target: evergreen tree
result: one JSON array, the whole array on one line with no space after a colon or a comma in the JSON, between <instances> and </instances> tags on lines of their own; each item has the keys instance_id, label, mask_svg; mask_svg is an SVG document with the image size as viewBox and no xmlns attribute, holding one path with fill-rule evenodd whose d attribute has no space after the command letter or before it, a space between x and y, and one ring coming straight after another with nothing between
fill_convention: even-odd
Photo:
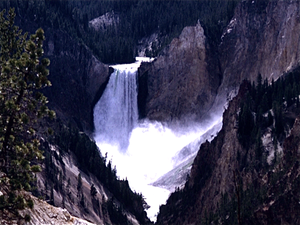
<instances>
[{"instance_id":1,"label":"evergreen tree","mask_svg":"<svg viewBox=\"0 0 300 225\"><path fill-rule=\"evenodd\" d=\"M85 198L83 193L82 193L80 201L80 205L84 208L85 208Z\"/></svg>"},{"instance_id":2,"label":"evergreen tree","mask_svg":"<svg viewBox=\"0 0 300 225\"><path fill-rule=\"evenodd\" d=\"M97 195L97 191L94 185L95 184L92 184L90 189L90 193L93 198Z\"/></svg>"},{"instance_id":3,"label":"evergreen tree","mask_svg":"<svg viewBox=\"0 0 300 225\"><path fill-rule=\"evenodd\" d=\"M263 151L263 146L261 138L261 131L259 128L256 136L255 145L255 156L258 161L261 162Z\"/></svg>"},{"instance_id":4,"label":"evergreen tree","mask_svg":"<svg viewBox=\"0 0 300 225\"><path fill-rule=\"evenodd\" d=\"M54 189L52 184L51 188L50 197L49 205L50 204L54 206L55 206L54 199Z\"/></svg>"},{"instance_id":5,"label":"evergreen tree","mask_svg":"<svg viewBox=\"0 0 300 225\"><path fill-rule=\"evenodd\" d=\"M36 159L43 159L42 153L39 148L40 142L36 134L38 120L46 115L54 117L55 113L46 106L47 102L47 98L37 90L52 85L47 78L49 72L48 68L50 61L43 57L43 51L44 32L41 28L28 38L28 33L22 34L22 30L14 25L15 14L14 9L10 9L7 15L4 10L0 14L0 163L0 169L3 175L0 177L2 184L9 186L12 198L8 198L6 207L12 209L17 208L14 200L19 197L17 191L24 190L28 191L31 189L30 184L33 178L33 173L40 171L40 167L36 165Z\"/></svg>"},{"instance_id":6,"label":"evergreen tree","mask_svg":"<svg viewBox=\"0 0 300 225\"><path fill-rule=\"evenodd\" d=\"M273 107L274 114L275 126L275 132L277 136L278 136L284 132L284 127L283 116L283 112L282 112L283 110L281 106L282 105L280 105L276 102L274 102Z\"/></svg>"},{"instance_id":7,"label":"evergreen tree","mask_svg":"<svg viewBox=\"0 0 300 225\"><path fill-rule=\"evenodd\" d=\"M250 105L249 100L242 104L241 109L238 120L238 129L239 139L241 143L244 147L248 148L251 142L251 136L255 125L254 123L254 119L252 113L250 109Z\"/></svg>"},{"instance_id":8,"label":"evergreen tree","mask_svg":"<svg viewBox=\"0 0 300 225\"><path fill-rule=\"evenodd\" d=\"M82 180L81 173L79 173L77 179L78 183L77 184L78 197L79 197L81 192L82 192Z\"/></svg>"}]
</instances>

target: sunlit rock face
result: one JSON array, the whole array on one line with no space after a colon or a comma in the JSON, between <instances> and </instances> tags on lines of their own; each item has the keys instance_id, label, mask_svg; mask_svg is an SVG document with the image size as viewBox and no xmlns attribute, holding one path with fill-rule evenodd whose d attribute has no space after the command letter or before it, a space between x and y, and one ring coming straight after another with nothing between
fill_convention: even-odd
<instances>
[{"instance_id":1,"label":"sunlit rock face","mask_svg":"<svg viewBox=\"0 0 300 225\"><path fill-rule=\"evenodd\" d=\"M66 225L95 225L97 224L88 221L81 218L76 217L70 214L68 210L64 208L52 206L45 201L37 198L38 197L33 196L28 193L23 193L26 198L30 197L34 204L32 208L27 208L18 211L18 216L10 212L6 211L4 215L0 217L0 224L20 224L35 225L40 224L47 225L45 224ZM26 215L30 217L30 221L26 223Z\"/></svg>"},{"instance_id":2,"label":"sunlit rock face","mask_svg":"<svg viewBox=\"0 0 300 225\"><path fill-rule=\"evenodd\" d=\"M215 97L220 83L220 77L218 74L218 69L211 70L209 66L217 64L212 58L209 53L209 49L203 29L199 22L196 26L184 28L179 38L175 38L171 43L153 63L149 64L143 64L139 70L139 112L141 117L146 117L153 120L164 121L168 121L180 119L187 117L192 116L197 118L210 108Z\"/></svg>"},{"instance_id":3,"label":"sunlit rock face","mask_svg":"<svg viewBox=\"0 0 300 225\"><path fill-rule=\"evenodd\" d=\"M112 11L113 12L107 12L106 14L102 15L99 17L92 19L94 20L89 21L89 27L91 27L95 29L97 31L104 31L109 27L113 26L116 27L119 23L120 19L118 14L117 14Z\"/></svg>"},{"instance_id":4,"label":"sunlit rock face","mask_svg":"<svg viewBox=\"0 0 300 225\"><path fill-rule=\"evenodd\" d=\"M236 9L235 14L223 35L220 46L220 60L223 73L223 82L221 86L221 91L225 91L240 84L243 79L248 79L252 81L256 80L258 73L262 75L263 79L267 78L270 82L273 78L275 80L284 73L294 68L299 64L300 48L300 26L299 1L242 1Z\"/></svg>"}]
</instances>

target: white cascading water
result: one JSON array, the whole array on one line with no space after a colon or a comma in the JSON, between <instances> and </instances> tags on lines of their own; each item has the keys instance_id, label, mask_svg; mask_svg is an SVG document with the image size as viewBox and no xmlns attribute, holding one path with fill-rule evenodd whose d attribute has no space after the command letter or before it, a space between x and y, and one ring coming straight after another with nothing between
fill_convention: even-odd
<instances>
[{"instance_id":1,"label":"white cascading water","mask_svg":"<svg viewBox=\"0 0 300 225\"><path fill-rule=\"evenodd\" d=\"M137 95L136 74L136 70L132 70L131 68L121 69L116 68L113 74L112 73L108 84L101 98L96 105L94 109L95 114L94 115L95 132L97 140L101 142L106 142L110 144L117 145L121 151L126 151L129 144L129 137L132 130L136 125L138 120Z\"/></svg>"},{"instance_id":2,"label":"white cascading water","mask_svg":"<svg viewBox=\"0 0 300 225\"><path fill-rule=\"evenodd\" d=\"M136 74L141 61L150 61L150 58L137 58L137 62L133 64L124 64L112 66L116 70L111 76L108 84L101 98L94 109L95 140L100 149L103 154L108 153L108 160L112 160L112 164L117 167L117 175L122 179L127 178L132 189L138 193L142 193L150 207L147 212L148 216L151 220L155 221L160 205L165 203L171 191L170 188L165 189L166 185L170 187L173 181L166 180L163 176L178 166L179 163L188 159L192 155L195 155L201 144L199 138L208 131L207 136L212 137L219 131L222 121L222 117L218 116L208 125L203 128L203 124L194 124L187 128L170 129L157 122L151 122L146 120L138 121ZM182 157L183 149L193 142L197 142L196 146L189 150L191 155ZM162 185L152 186L158 179Z\"/></svg>"}]
</instances>

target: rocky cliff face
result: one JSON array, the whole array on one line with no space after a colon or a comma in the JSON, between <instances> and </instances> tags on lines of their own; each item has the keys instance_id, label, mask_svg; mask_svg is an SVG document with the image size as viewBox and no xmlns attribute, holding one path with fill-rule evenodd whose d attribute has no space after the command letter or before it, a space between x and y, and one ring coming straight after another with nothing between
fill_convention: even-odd
<instances>
[{"instance_id":1,"label":"rocky cliff face","mask_svg":"<svg viewBox=\"0 0 300 225\"><path fill-rule=\"evenodd\" d=\"M280 171L281 175L277 181L270 184L272 181L272 174L274 174L274 171L267 173L265 177L266 179L265 185L268 185L267 197L264 204L257 209L255 213L255 224L300 224L300 220L299 216L300 208L299 200L300 196L298 189L300 182L300 168L299 163L300 153L299 149L300 149L299 135L300 127L300 118L298 117L295 121L294 125L289 135L284 142L284 151L283 160L281 164L275 169L276 172Z\"/></svg>"},{"instance_id":2,"label":"rocky cliff face","mask_svg":"<svg viewBox=\"0 0 300 225\"><path fill-rule=\"evenodd\" d=\"M73 217L92 222L94 224L114 224L111 220L117 218L111 218L118 216L118 214L112 215L108 207L110 200L116 207L120 207L119 212L123 214L131 224L138 225L139 223L135 217L125 207L121 209L122 202L119 202L109 190L92 174L86 170L82 171L77 158L72 152L64 152L62 156L61 151L58 146L49 145L51 153L51 162L53 162L53 168L49 170L46 168L46 162L42 165L43 171L37 175L37 188L39 192L39 196L57 207L54 207L43 201L39 201L35 200L34 210L29 213L34 220L32 221L44 221L41 219L45 219L45 224L50 224L51 220L55 224L71 224L77 220L71 219ZM57 175L61 178L57 178L61 183L60 185L55 181L51 180L49 174L49 171L59 171L63 174ZM81 192L78 189L78 175L80 174L82 179ZM91 196L91 186L95 187L96 192L95 196ZM41 222L33 222L30 224L41 224ZM72 214L67 217L66 219L64 214ZM53 191L53 199L51 200L52 193ZM45 142L44 145L49 146Z\"/></svg>"},{"instance_id":3,"label":"rocky cliff face","mask_svg":"<svg viewBox=\"0 0 300 225\"><path fill-rule=\"evenodd\" d=\"M221 109L224 104L229 93L238 87L245 78L255 82L259 73L263 79L275 80L284 73L294 68L299 64L300 56L300 42L298 33L300 32L299 1L253 1L247 0L239 3L235 10L234 16L224 31L221 40L216 41L220 43L217 48L213 48L209 45L200 25L193 27L186 27L178 39L174 39L167 49L150 65L143 65L139 71L140 79L139 100L140 116L152 119L166 121L180 118L193 113L198 118L213 107L214 111Z\"/></svg>"},{"instance_id":4,"label":"rocky cliff face","mask_svg":"<svg viewBox=\"0 0 300 225\"><path fill-rule=\"evenodd\" d=\"M28 225L45 224L68 225L96 225L96 224L80 218L72 216L66 209L64 209L50 205L44 201L37 198L33 196L31 196L32 199L34 203L34 205L32 209L26 209L19 212L21 218L23 217L24 218L26 214L30 215L31 219L30 221L25 223L25 221L21 219L17 221L0 221L4 223L1 224L24 224Z\"/></svg>"},{"instance_id":5,"label":"rocky cliff face","mask_svg":"<svg viewBox=\"0 0 300 225\"><path fill-rule=\"evenodd\" d=\"M299 1L243 1L237 6L234 16L224 32L219 48L221 65L223 76L223 81L220 90L221 93L225 93L230 89L239 85L243 79L248 79L252 81L256 80L258 73L262 75L263 79L275 80L284 73L294 68L299 64L300 56L300 38L298 34L300 32Z\"/></svg>"},{"instance_id":6,"label":"rocky cliff face","mask_svg":"<svg viewBox=\"0 0 300 225\"><path fill-rule=\"evenodd\" d=\"M185 185L184 189L175 191L168 200L166 205L161 207L157 220L157 224L235 224L238 220L244 224L298 224L299 220L297 216L300 212L298 187L300 180L299 153L299 118L296 119L289 135L283 142L283 154L277 164L271 165L258 166L258 160L256 156L256 151L254 147L246 148L241 145L238 139L237 128L237 120L240 109L241 102L245 100L245 94L250 88L250 83L244 82L240 88L238 95L231 101L228 108L223 115L223 127L215 139L210 142L202 144L192 166L190 177ZM271 133L266 133L262 139ZM267 148L264 144L264 152ZM262 161L267 160L262 157Z\"/></svg>"},{"instance_id":7,"label":"rocky cliff face","mask_svg":"<svg viewBox=\"0 0 300 225\"><path fill-rule=\"evenodd\" d=\"M171 43L153 63L149 64L143 64L139 70L139 107L141 117L146 117L154 120L163 121L169 121L181 119L187 116L199 116L211 107L213 101L216 95L220 80L218 66L212 69L212 65L217 65L217 63L210 54L209 50L209 46L206 40L203 29L199 22L195 27L185 27L178 39L174 39Z\"/></svg>"},{"instance_id":8,"label":"rocky cliff face","mask_svg":"<svg viewBox=\"0 0 300 225\"><path fill-rule=\"evenodd\" d=\"M234 193L234 187L233 182L235 169L238 168L238 163L236 160L238 151L243 151L238 141L236 133L236 116L242 94L248 88L246 84L240 91L240 95L233 100L223 115L223 127L214 140L210 143L208 141L202 144L192 166L190 177L185 189L188 195L177 202L180 209L181 215L175 218L169 214L165 215L168 210L168 201L166 206L161 207L160 214L158 217L158 224L192 224L197 222L199 218L203 218L207 212L211 212L215 211L223 193Z\"/></svg>"}]
</instances>

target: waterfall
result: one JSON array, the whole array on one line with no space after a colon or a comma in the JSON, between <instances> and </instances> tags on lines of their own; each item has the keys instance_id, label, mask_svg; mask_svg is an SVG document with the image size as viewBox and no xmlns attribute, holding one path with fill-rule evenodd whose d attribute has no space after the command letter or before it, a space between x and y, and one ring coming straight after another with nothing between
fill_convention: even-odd
<instances>
[{"instance_id":1,"label":"waterfall","mask_svg":"<svg viewBox=\"0 0 300 225\"><path fill-rule=\"evenodd\" d=\"M125 152L129 144L129 139L132 129L136 126L138 119L137 96L137 84L136 77L137 69L133 68L121 68L117 67L111 75L109 82L101 98L96 105L94 109L95 136L97 141L104 142L118 146L119 150Z\"/></svg>"},{"instance_id":2,"label":"waterfall","mask_svg":"<svg viewBox=\"0 0 300 225\"><path fill-rule=\"evenodd\" d=\"M179 167L190 157L185 154L190 153L195 156L193 149L199 150L200 141L204 141L204 139L212 137L219 129L213 129L214 126L221 127L222 122L219 117L215 118L210 123L205 125L192 122L188 127L172 127L172 129L159 122L146 120L138 121L137 96L137 70L140 65L141 61L152 61L151 59L143 58L137 58L137 62L130 64L124 64L112 66L115 70L111 77L103 94L94 109L95 140L102 153L107 153L108 159L117 167L118 177L123 179L127 178L130 183L130 187L138 193L142 193L151 208L146 211L151 220L155 221L160 205L165 203L170 193L171 188L175 185L174 180L187 169L186 163L183 168ZM164 179L166 173L170 179ZM203 140L200 138L204 134ZM198 146L195 147L194 141ZM176 171L181 171L180 174Z\"/></svg>"}]
</instances>

